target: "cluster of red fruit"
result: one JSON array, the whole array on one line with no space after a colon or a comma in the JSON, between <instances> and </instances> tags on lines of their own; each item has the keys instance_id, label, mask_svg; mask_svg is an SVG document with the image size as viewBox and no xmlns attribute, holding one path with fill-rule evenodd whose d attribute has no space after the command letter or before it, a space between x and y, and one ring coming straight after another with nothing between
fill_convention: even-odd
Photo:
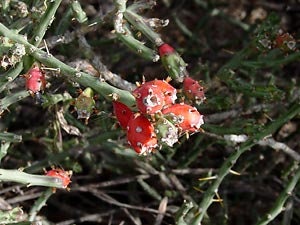
<instances>
[{"instance_id":1,"label":"cluster of red fruit","mask_svg":"<svg viewBox=\"0 0 300 225\"><path fill-rule=\"evenodd\" d=\"M184 103L176 103L177 95L177 90L166 81L164 80L152 80L139 85L133 92L138 110L138 112L133 112L129 107L118 101L113 101L114 113L121 127L127 131L127 139L130 146L139 154L145 154L153 152L158 147L164 144L170 146L177 142L179 137L183 134L188 133L193 133L199 131L200 127L204 122L203 117L197 110L196 108ZM183 90L187 96L197 98L198 95L204 98L203 89L198 82L189 77L185 77L183 84Z\"/></svg>"}]
</instances>

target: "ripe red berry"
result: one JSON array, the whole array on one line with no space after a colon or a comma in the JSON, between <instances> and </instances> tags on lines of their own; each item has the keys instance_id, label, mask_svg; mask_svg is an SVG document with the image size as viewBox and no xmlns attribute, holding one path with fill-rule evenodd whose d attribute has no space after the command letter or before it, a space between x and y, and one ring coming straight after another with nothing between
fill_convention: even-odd
<instances>
[{"instance_id":1,"label":"ripe red berry","mask_svg":"<svg viewBox=\"0 0 300 225\"><path fill-rule=\"evenodd\" d=\"M144 83L146 84L150 84L156 86L163 92L164 98L164 106L172 104L174 104L176 99L177 99L177 90L172 86L167 82L169 81L162 80L158 80L157 79Z\"/></svg>"},{"instance_id":2,"label":"ripe red berry","mask_svg":"<svg viewBox=\"0 0 300 225\"><path fill-rule=\"evenodd\" d=\"M133 115L132 115L128 123L127 130L127 136L128 142L133 149L139 154L144 154L151 153L156 146L157 148L157 139L154 130L154 128L150 121L144 116L138 113L137 113Z\"/></svg>"},{"instance_id":3,"label":"ripe red berry","mask_svg":"<svg viewBox=\"0 0 300 225\"><path fill-rule=\"evenodd\" d=\"M188 131L189 132L195 132L199 130L200 126L204 123L203 119L203 115L200 114L195 107L185 104L181 103L183 104L175 104L169 107L164 109L162 112L164 115L169 116L171 117L171 121L175 124L184 132Z\"/></svg>"},{"instance_id":4,"label":"ripe red berry","mask_svg":"<svg viewBox=\"0 0 300 225\"><path fill-rule=\"evenodd\" d=\"M163 44L158 48L160 56L164 56L175 52L174 48L169 45L165 43Z\"/></svg>"},{"instance_id":5,"label":"ripe red berry","mask_svg":"<svg viewBox=\"0 0 300 225\"><path fill-rule=\"evenodd\" d=\"M58 178L62 180L63 188L67 188L69 184L71 181L70 176L71 178L71 172L69 171L65 171L61 169L51 169L53 170L49 170L46 174L46 176L50 176L56 178Z\"/></svg>"},{"instance_id":6,"label":"ripe red berry","mask_svg":"<svg viewBox=\"0 0 300 225\"><path fill-rule=\"evenodd\" d=\"M200 104L204 99L205 101L205 96L203 87L199 84L199 82L189 77L185 77L183 83L183 90L187 97L192 100L200 101Z\"/></svg>"},{"instance_id":7,"label":"ripe red berry","mask_svg":"<svg viewBox=\"0 0 300 225\"><path fill-rule=\"evenodd\" d=\"M32 95L33 94L37 94L35 93L44 91L46 85L46 81L45 76L39 67L40 66L34 65L28 72L28 73L24 75L24 76L26 80L26 89L30 91Z\"/></svg>"},{"instance_id":8,"label":"ripe red berry","mask_svg":"<svg viewBox=\"0 0 300 225\"><path fill-rule=\"evenodd\" d=\"M133 114L133 113L130 108L126 105L118 101L114 101L112 102L113 106L113 112L117 119L120 125L123 129L126 129L128 124L129 120Z\"/></svg>"},{"instance_id":9,"label":"ripe red berry","mask_svg":"<svg viewBox=\"0 0 300 225\"><path fill-rule=\"evenodd\" d=\"M133 91L133 95L135 96L138 109L144 114L153 114L158 112L163 108L164 104L164 94L160 88L156 85L146 82Z\"/></svg>"}]
</instances>

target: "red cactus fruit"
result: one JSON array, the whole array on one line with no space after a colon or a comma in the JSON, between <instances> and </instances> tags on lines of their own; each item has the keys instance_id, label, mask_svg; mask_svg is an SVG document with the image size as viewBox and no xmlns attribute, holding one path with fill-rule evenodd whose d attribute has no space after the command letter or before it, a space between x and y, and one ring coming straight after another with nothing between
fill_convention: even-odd
<instances>
[{"instance_id":1,"label":"red cactus fruit","mask_svg":"<svg viewBox=\"0 0 300 225\"><path fill-rule=\"evenodd\" d=\"M154 130L154 128L150 121L144 116L141 114L137 113L133 115L132 115L128 123L127 130L127 136L128 142L133 149L139 154L144 154L151 153L156 146L157 148L157 139Z\"/></svg>"},{"instance_id":2,"label":"red cactus fruit","mask_svg":"<svg viewBox=\"0 0 300 225\"><path fill-rule=\"evenodd\" d=\"M143 113L146 114L153 114L158 112L163 108L164 104L164 94L160 88L159 86L146 82L133 91L133 95L135 96L138 109Z\"/></svg>"},{"instance_id":3,"label":"red cactus fruit","mask_svg":"<svg viewBox=\"0 0 300 225\"><path fill-rule=\"evenodd\" d=\"M38 65L34 65L28 72L28 73L24 75L24 76L26 80L26 89L29 90L31 94L35 94L38 92L44 91L44 90L46 86L46 81L45 76L41 70Z\"/></svg>"},{"instance_id":4,"label":"red cactus fruit","mask_svg":"<svg viewBox=\"0 0 300 225\"><path fill-rule=\"evenodd\" d=\"M128 124L129 120L133 114L133 113L130 108L126 105L118 101L114 101L112 102L113 106L113 112L117 119L120 125L123 129L126 129Z\"/></svg>"},{"instance_id":5,"label":"red cactus fruit","mask_svg":"<svg viewBox=\"0 0 300 225\"><path fill-rule=\"evenodd\" d=\"M175 124L180 128L182 132L187 132L185 131L191 132L195 132L199 130L200 126L204 123L203 119L203 115L202 115L198 112L196 108L186 104L180 103L182 104L175 104L169 107L164 109L162 112L164 115L169 116L171 117L171 121Z\"/></svg>"},{"instance_id":6,"label":"red cactus fruit","mask_svg":"<svg viewBox=\"0 0 300 225\"><path fill-rule=\"evenodd\" d=\"M158 48L160 56L164 56L175 52L174 48L169 45L165 43L163 44Z\"/></svg>"},{"instance_id":7,"label":"red cactus fruit","mask_svg":"<svg viewBox=\"0 0 300 225\"><path fill-rule=\"evenodd\" d=\"M189 99L198 101L201 103L204 99L205 101L205 96L203 87L199 84L199 82L189 77L185 77L183 83L183 90L186 95Z\"/></svg>"},{"instance_id":8,"label":"red cactus fruit","mask_svg":"<svg viewBox=\"0 0 300 225\"><path fill-rule=\"evenodd\" d=\"M149 84L153 85L158 86L159 89L163 92L164 98L164 106L172 104L174 104L176 99L177 99L177 90L172 86L167 82L169 81L163 80L158 80L157 79L150 81L145 83L145 84Z\"/></svg>"},{"instance_id":9,"label":"red cactus fruit","mask_svg":"<svg viewBox=\"0 0 300 225\"><path fill-rule=\"evenodd\" d=\"M63 188L67 188L70 182L71 182L71 178L70 178L72 173L71 171L67 171L60 169L53 169L49 170L46 174L46 176L50 176L56 178L58 178L62 180Z\"/></svg>"}]
</instances>

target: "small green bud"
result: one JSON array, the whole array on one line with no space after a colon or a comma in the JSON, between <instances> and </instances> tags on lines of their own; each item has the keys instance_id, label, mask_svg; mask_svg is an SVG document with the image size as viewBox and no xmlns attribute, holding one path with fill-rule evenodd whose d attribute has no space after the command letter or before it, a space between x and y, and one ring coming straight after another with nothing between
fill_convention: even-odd
<instances>
[{"instance_id":1,"label":"small green bud","mask_svg":"<svg viewBox=\"0 0 300 225\"><path fill-rule=\"evenodd\" d=\"M95 107L95 102L93 98L94 96L93 90L92 89L88 87L81 93L75 101L75 110L77 111L78 119L86 119L88 120L93 111L93 110Z\"/></svg>"},{"instance_id":2,"label":"small green bud","mask_svg":"<svg viewBox=\"0 0 300 225\"><path fill-rule=\"evenodd\" d=\"M176 126L167 119L162 117L156 122L155 127L155 131L157 135L158 139L161 142L166 145L172 147L174 143L178 142L178 130Z\"/></svg>"}]
</instances>

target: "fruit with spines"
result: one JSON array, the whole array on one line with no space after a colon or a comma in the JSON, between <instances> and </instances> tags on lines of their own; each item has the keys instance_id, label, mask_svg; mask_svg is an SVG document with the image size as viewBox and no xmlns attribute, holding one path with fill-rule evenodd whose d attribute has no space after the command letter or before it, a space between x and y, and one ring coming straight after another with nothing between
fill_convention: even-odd
<instances>
[{"instance_id":1,"label":"fruit with spines","mask_svg":"<svg viewBox=\"0 0 300 225\"><path fill-rule=\"evenodd\" d=\"M182 103L178 104L175 104L169 107L162 110L162 114L166 115L167 117L171 118L172 123L173 123L178 126L181 132L196 132L200 130L200 126L204 123L203 119L203 115L200 114L196 108L186 104Z\"/></svg>"},{"instance_id":2,"label":"fruit with spines","mask_svg":"<svg viewBox=\"0 0 300 225\"><path fill-rule=\"evenodd\" d=\"M62 169L57 168L55 169L56 168L52 169L46 172L46 176L48 176L56 178L61 179L63 187L63 188L67 188L71 181L71 179L72 171L66 171Z\"/></svg>"},{"instance_id":3,"label":"fruit with spines","mask_svg":"<svg viewBox=\"0 0 300 225\"><path fill-rule=\"evenodd\" d=\"M149 84L157 86L163 93L164 97L164 107L168 105L174 104L176 99L177 99L177 91L174 87L169 84L169 82L171 79L172 78L167 78L167 80L159 80L157 79L144 83L149 85Z\"/></svg>"},{"instance_id":4,"label":"fruit with spines","mask_svg":"<svg viewBox=\"0 0 300 225\"><path fill-rule=\"evenodd\" d=\"M150 121L143 115L139 113L135 113L137 114L132 115L128 123L127 128L127 139L129 144L137 153L142 155L150 153L158 146L157 142L157 138L155 132L154 133L154 128Z\"/></svg>"},{"instance_id":5,"label":"fruit with spines","mask_svg":"<svg viewBox=\"0 0 300 225\"><path fill-rule=\"evenodd\" d=\"M183 91L188 99L193 100L200 104L201 103L206 99L205 96L204 92L204 88L199 84L199 82L190 77L185 77L183 83Z\"/></svg>"},{"instance_id":6,"label":"fruit with spines","mask_svg":"<svg viewBox=\"0 0 300 225\"><path fill-rule=\"evenodd\" d=\"M24 76L26 80L25 83L26 89L30 92L31 96L35 97L36 99L36 103L40 103L44 102L42 100L41 93L45 90L46 86L46 79L44 73L40 68L39 64L38 63L34 63L32 67Z\"/></svg>"},{"instance_id":7,"label":"fruit with spines","mask_svg":"<svg viewBox=\"0 0 300 225\"><path fill-rule=\"evenodd\" d=\"M128 124L129 120L134 113L132 111L128 106L118 101L114 101L112 102L113 106L113 112L117 119L120 125L123 129L126 129Z\"/></svg>"},{"instance_id":8,"label":"fruit with spines","mask_svg":"<svg viewBox=\"0 0 300 225\"><path fill-rule=\"evenodd\" d=\"M136 103L139 110L144 114L153 114L159 112L163 108L164 104L164 94L160 88L156 85L149 83L146 82L141 85L134 90L133 93L136 99Z\"/></svg>"},{"instance_id":9,"label":"fruit with spines","mask_svg":"<svg viewBox=\"0 0 300 225\"><path fill-rule=\"evenodd\" d=\"M24 76L26 80L26 89L30 91L32 93L30 94L35 94L37 92L43 92L46 86L46 81L44 73L43 73L38 65L39 64L34 64L33 66Z\"/></svg>"}]
</instances>

